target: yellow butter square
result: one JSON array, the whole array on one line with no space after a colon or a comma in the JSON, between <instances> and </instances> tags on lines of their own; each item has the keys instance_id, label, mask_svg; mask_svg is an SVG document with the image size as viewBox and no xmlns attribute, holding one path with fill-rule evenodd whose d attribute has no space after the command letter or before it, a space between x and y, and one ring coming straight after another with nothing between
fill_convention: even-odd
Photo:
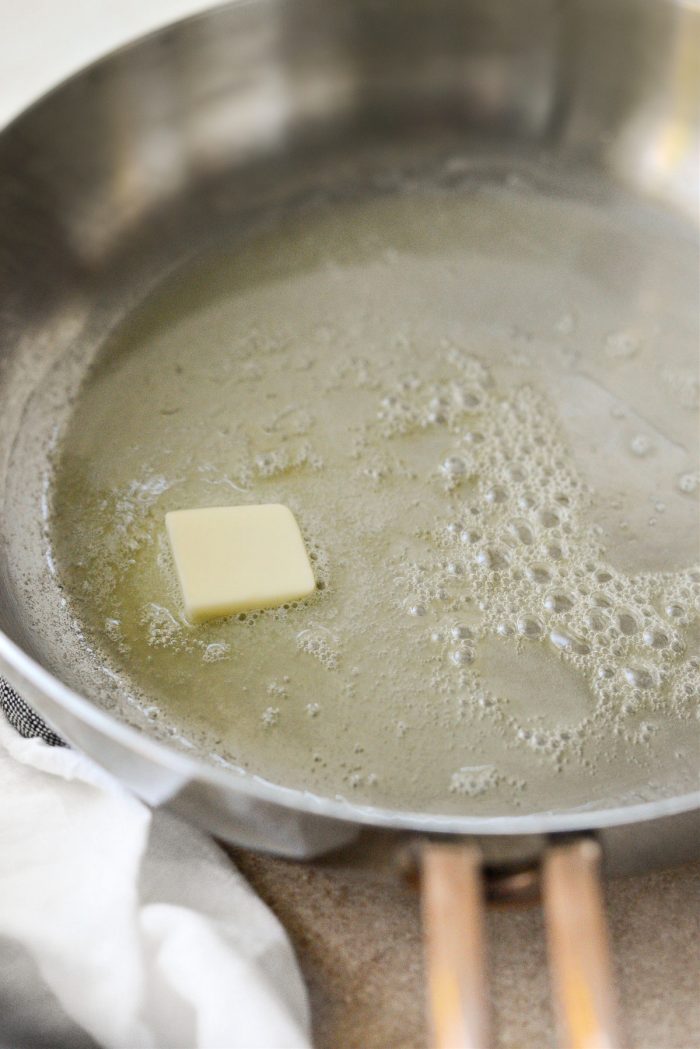
<instances>
[{"instance_id":1,"label":"yellow butter square","mask_svg":"<svg viewBox=\"0 0 700 1049\"><path fill-rule=\"evenodd\" d=\"M315 589L314 575L296 519L287 507L276 504L178 510L166 514L166 526L188 618L195 623L248 610L270 608L310 595Z\"/></svg>"}]
</instances>

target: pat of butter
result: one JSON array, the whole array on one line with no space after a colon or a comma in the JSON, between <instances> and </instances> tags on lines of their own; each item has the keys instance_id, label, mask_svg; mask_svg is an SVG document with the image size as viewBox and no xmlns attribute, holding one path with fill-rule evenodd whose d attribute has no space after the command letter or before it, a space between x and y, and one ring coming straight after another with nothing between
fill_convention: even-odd
<instances>
[{"instance_id":1,"label":"pat of butter","mask_svg":"<svg viewBox=\"0 0 700 1049\"><path fill-rule=\"evenodd\" d=\"M188 618L195 623L244 611L274 607L310 595L315 589L314 575L296 519L286 506L275 504L178 510L166 514L166 525Z\"/></svg>"}]
</instances>

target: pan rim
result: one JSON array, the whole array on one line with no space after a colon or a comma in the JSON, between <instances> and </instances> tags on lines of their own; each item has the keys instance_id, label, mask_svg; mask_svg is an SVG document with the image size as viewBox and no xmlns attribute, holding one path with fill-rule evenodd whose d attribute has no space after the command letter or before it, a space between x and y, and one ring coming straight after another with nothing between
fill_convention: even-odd
<instances>
[{"instance_id":1,"label":"pan rim","mask_svg":"<svg viewBox=\"0 0 700 1049\"><path fill-rule=\"evenodd\" d=\"M503 836L540 834L627 826L700 810L700 790L633 804L599 808L541 811L519 815L491 816L451 816L354 804L350 801L316 795L302 789L286 787L248 772L219 768L140 731L66 685L0 629L0 673L22 693L23 683L32 689L31 703L40 715L51 721L49 705L56 704L105 738L123 746L162 769L191 781L203 783L298 812L361 826L463 835ZM227 10L282 3L286 0L219 0L204 10L167 21L100 54L45 90L0 125L1 138L17 132L40 109L69 86L148 43ZM677 9L683 6L683 0L663 0L663 6ZM71 734L63 732L69 743Z\"/></svg>"},{"instance_id":2,"label":"pan rim","mask_svg":"<svg viewBox=\"0 0 700 1049\"><path fill-rule=\"evenodd\" d=\"M43 708L41 697L48 695L55 703L104 736L167 771L182 777L188 782L198 782L234 792L290 810L358 826L469 836L522 836L626 826L678 815L700 809L700 790L647 802L586 810L543 811L519 815L485 816L444 815L354 804L350 801L321 796L298 788L291 788L245 771L226 770L184 753L126 723L65 684L0 630L0 669L9 682L21 691L23 683L28 683L40 698L31 701L39 714L52 720ZM100 760L84 752L99 765Z\"/></svg>"}]
</instances>

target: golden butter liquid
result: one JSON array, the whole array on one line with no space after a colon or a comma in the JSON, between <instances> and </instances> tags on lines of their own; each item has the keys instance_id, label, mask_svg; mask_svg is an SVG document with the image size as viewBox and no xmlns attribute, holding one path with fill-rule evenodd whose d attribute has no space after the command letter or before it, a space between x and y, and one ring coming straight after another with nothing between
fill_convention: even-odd
<instances>
[{"instance_id":1,"label":"golden butter liquid","mask_svg":"<svg viewBox=\"0 0 700 1049\"><path fill-rule=\"evenodd\" d=\"M353 801L443 812L498 813L593 803L620 794L644 796L659 756L673 754L680 782L690 784L698 768L698 504L696 316L675 309L661 288L688 285L685 301L692 303L693 250L653 220L634 229L589 205L504 186L465 192L424 192L310 211L170 278L111 338L88 378L62 440L52 481L51 550L71 608L113 683L157 725L210 756L280 783ZM295 512L314 562L319 592L299 605L192 626L184 617L163 523L166 511L190 507L282 502Z\"/></svg>"}]
</instances>

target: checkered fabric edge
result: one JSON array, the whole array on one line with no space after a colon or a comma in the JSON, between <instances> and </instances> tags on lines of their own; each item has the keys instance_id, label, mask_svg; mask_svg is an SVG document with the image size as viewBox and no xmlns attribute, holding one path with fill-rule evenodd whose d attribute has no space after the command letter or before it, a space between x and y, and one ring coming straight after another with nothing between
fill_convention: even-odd
<instances>
[{"instance_id":1,"label":"checkered fabric edge","mask_svg":"<svg viewBox=\"0 0 700 1049\"><path fill-rule=\"evenodd\" d=\"M38 737L48 744L54 746L66 746L65 742L48 727L44 722L5 681L0 678L0 707L10 723L20 735L26 738Z\"/></svg>"}]
</instances>

